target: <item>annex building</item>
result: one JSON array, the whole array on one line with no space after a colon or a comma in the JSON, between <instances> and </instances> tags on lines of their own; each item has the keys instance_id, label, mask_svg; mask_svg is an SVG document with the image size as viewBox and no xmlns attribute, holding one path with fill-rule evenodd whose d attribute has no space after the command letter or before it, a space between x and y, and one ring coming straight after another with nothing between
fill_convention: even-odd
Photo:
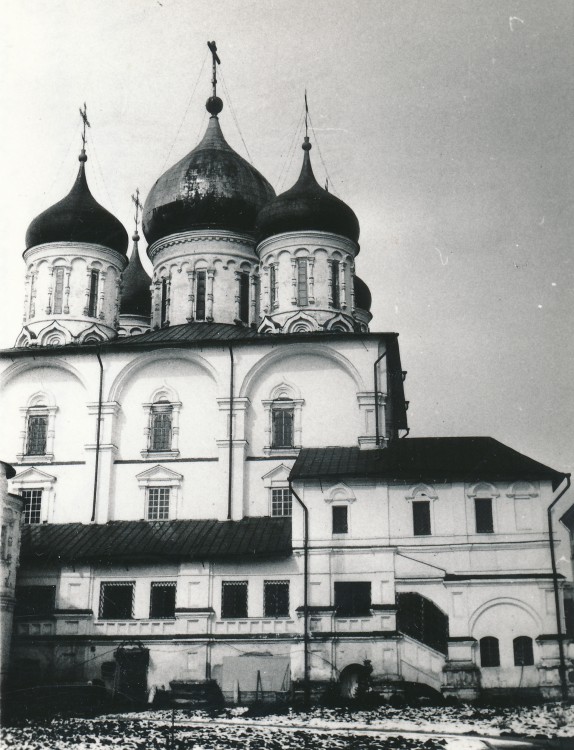
<instances>
[{"instance_id":1,"label":"annex building","mask_svg":"<svg viewBox=\"0 0 574 750\"><path fill-rule=\"evenodd\" d=\"M557 572L552 550L569 556L567 528L554 517L551 547L547 511L568 486L569 477L488 437L410 437L397 333L369 331L371 292L359 276L359 221L350 207L318 184L312 172L309 137L304 138L301 173L293 187L277 196L267 180L227 144L218 119L224 105L213 89L208 127L199 145L158 179L143 205L143 231L154 273L150 280L140 261L138 223L129 257L127 231L89 192L85 149L70 193L32 221L25 237L26 286L23 327L14 348L1 353L2 429L0 456L17 470L10 487L25 503L12 642L11 681L16 686L101 680L109 689L139 697L215 681L227 699L331 688L350 697L367 685L388 695L406 683L420 683L446 694L472 700L485 691L525 689L547 698L572 690L572 643L566 635L564 599L570 597L573 582Z\"/></svg>"}]
</instances>

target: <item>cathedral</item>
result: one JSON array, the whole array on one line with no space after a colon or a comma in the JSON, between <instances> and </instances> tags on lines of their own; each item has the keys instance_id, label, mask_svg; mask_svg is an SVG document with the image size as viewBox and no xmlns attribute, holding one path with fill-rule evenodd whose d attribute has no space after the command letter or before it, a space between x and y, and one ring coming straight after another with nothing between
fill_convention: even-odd
<instances>
[{"instance_id":1,"label":"cathedral","mask_svg":"<svg viewBox=\"0 0 574 750\"><path fill-rule=\"evenodd\" d=\"M567 528L558 520L569 477L488 437L410 437L397 332L371 332L371 291L358 274L360 223L352 208L319 184L313 172L310 137L303 138L299 179L279 196L265 177L228 145L222 127L224 103L216 93L216 52L213 44L213 93L205 105L211 117L200 143L156 180L142 207L136 193L136 227L131 246L124 226L92 196L84 135L77 177L68 195L30 222L25 243L26 280L23 325L14 348L0 352L3 424L0 457L16 469L10 487L23 501L23 526L14 610L9 680L12 687L93 682L116 694L151 702L216 690L226 701L320 697L331 692L350 699L367 690L387 696L414 688L466 700L514 690L549 699L574 694L574 646L566 618L573 583L556 568L556 555L569 555ZM149 277L140 259L139 209L153 275Z\"/></svg>"}]
</instances>

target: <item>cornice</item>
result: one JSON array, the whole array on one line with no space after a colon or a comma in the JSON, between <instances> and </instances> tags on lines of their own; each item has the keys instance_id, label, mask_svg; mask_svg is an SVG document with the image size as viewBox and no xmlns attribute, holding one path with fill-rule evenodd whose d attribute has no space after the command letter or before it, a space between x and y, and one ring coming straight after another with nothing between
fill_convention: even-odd
<instances>
[{"instance_id":1,"label":"cornice","mask_svg":"<svg viewBox=\"0 0 574 750\"><path fill-rule=\"evenodd\" d=\"M216 233L209 233L193 231L171 235L167 238L162 238L151 245L147 250L148 257L153 261L160 252L165 249L176 245L202 242L223 242L231 244L246 245L254 252L255 246L255 242L253 238L248 235L243 235L235 233L220 231Z\"/></svg>"}]
</instances>

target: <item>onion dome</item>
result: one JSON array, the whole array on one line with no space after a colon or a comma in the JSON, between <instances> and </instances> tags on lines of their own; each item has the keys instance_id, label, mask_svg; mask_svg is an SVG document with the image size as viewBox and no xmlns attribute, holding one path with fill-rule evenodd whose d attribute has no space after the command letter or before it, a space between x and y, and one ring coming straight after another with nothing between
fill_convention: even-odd
<instances>
[{"instance_id":1,"label":"onion dome","mask_svg":"<svg viewBox=\"0 0 574 750\"><path fill-rule=\"evenodd\" d=\"M211 115L204 137L194 149L159 178L152 188L145 203L143 215L143 231L150 245L156 241L171 234L198 229L214 229L234 231L241 233L254 234L256 217L261 208L274 198L275 192L267 180L252 166L229 146L222 133L217 115L223 107L220 97L213 96L208 99L206 106Z\"/></svg>"},{"instance_id":2,"label":"onion dome","mask_svg":"<svg viewBox=\"0 0 574 750\"><path fill-rule=\"evenodd\" d=\"M78 242L96 244L112 249L123 255L126 254L129 242L127 233L120 221L96 201L89 190L85 172L85 164L87 157L83 149L79 157L80 167L74 184L67 196L35 218L30 225L26 234L26 249L42 244L58 242Z\"/></svg>"},{"instance_id":3,"label":"onion dome","mask_svg":"<svg viewBox=\"0 0 574 750\"><path fill-rule=\"evenodd\" d=\"M369 288L365 282L356 275L354 277L354 298L356 307L371 312L372 296Z\"/></svg>"},{"instance_id":4,"label":"onion dome","mask_svg":"<svg viewBox=\"0 0 574 750\"><path fill-rule=\"evenodd\" d=\"M132 238L134 243L132 253L127 267L122 276L123 281L120 306L120 314L126 314L139 315L148 317L151 316L151 308L150 277L145 270L143 266L139 255L138 244L140 237L136 230Z\"/></svg>"},{"instance_id":5,"label":"onion dome","mask_svg":"<svg viewBox=\"0 0 574 750\"><path fill-rule=\"evenodd\" d=\"M358 219L352 209L341 200L324 189L317 183L312 168L309 152L312 147L307 136L303 144L304 158L300 175L294 186L282 194L262 209L257 218L258 239L262 240L273 235L287 232L308 231L321 231L342 235L357 243L360 231Z\"/></svg>"}]
</instances>

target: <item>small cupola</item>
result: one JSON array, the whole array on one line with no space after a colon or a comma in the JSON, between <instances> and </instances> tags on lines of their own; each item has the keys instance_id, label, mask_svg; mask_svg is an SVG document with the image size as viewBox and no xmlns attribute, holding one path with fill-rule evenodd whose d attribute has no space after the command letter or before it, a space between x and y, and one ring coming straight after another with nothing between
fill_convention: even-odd
<instances>
[{"instance_id":1,"label":"small cupola","mask_svg":"<svg viewBox=\"0 0 574 750\"><path fill-rule=\"evenodd\" d=\"M144 332L150 329L151 317L151 279L143 266L139 252L139 213L141 206L139 199L139 190L131 197L135 205L135 229L132 239L133 243L132 250L128 265L122 276L122 281L120 303L119 327L118 332L119 336L136 335Z\"/></svg>"}]
</instances>

